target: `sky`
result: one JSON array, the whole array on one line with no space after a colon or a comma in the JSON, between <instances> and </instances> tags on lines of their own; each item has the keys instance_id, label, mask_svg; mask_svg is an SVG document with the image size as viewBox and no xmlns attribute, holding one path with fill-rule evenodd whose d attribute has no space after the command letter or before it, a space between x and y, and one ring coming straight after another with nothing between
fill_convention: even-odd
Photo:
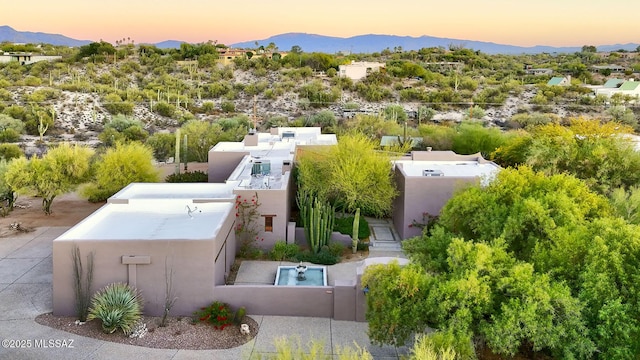
<instances>
[{"instance_id":1,"label":"sky","mask_svg":"<svg viewBox=\"0 0 640 360\"><path fill-rule=\"evenodd\" d=\"M382 34L419 37L423 35L463 40L482 41L521 46L547 45L556 46L610 45L640 42L639 20L640 0L603 1L599 0L540 0L532 2L513 0L457 0L439 1L417 0L332 0L318 1L284 0L108 0L40 0L18 1L3 0L0 6L0 25L7 25L17 30L61 34L75 39L97 41L102 40L112 43L119 39L130 38L136 43L155 43L167 40L175 40L197 43L212 41L228 45L239 42L259 40L283 33L297 32L342 37L370 34Z\"/></svg>"}]
</instances>

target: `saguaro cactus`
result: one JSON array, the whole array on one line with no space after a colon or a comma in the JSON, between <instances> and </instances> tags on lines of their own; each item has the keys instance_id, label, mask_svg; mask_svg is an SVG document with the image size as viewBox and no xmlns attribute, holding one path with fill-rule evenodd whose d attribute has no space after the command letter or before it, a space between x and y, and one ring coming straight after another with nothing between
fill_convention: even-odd
<instances>
[{"instance_id":1,"label":"saguaro cactus","mask_svg":"<svg viewBox=\"0 0 640 360\"><path fill-rule=\"evenodd\" d=\"M357 208L356 211L353 222L352 235L352 252L355 254L357 251L359 228L360 208Z\"/></svg>"}]
</instances>

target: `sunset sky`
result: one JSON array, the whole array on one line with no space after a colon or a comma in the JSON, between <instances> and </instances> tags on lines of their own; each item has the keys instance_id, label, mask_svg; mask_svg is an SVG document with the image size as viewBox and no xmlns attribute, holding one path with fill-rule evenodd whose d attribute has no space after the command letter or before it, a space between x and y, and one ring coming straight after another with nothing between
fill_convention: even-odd
<instances>
[{"instance_id":1,"label":"sunset sky","mask_svg":"<svg viewBox=\"0 0 640 360\"><path fill-rule=\"evenodd\" d=\"M367 34L385 34L417 37L423 35L524 46L542 45L557 46L571 46L640 43L640 34L637 17L640 13L640 0L620 0L613 2L590 0L542 0L531 2L512 0L493 0L489 1L467 0L433 1L405 0L386 1L376 0L329 0L318 2L308 2L297 0L233 0L229 1L195 0L112 0L108 1L88 0L46 0L6 1L0 6L0 25L8 25L17 30L60 34L76 39L97 41L101 39L113 43L117 40L129 37L137 43L154 43L166 40L177 40L196 43L214 40L224 44L263 39L282 33L297 32L343 37Z\"/></svg>"}]
</instances>

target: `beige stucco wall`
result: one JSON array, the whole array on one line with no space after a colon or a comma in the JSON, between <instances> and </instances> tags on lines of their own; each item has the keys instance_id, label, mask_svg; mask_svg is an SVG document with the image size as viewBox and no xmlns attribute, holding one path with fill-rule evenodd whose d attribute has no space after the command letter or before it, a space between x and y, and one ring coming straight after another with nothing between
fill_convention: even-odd
<instances>
[{"instance_id":1,"label":"beige stucco wall","mask_svg":"<svg viewBox=\"0 0 640 360\"><path fill-rule=\"evenodd\" d=\"M75 300L73 266L71 254L74 243L79 247L86 270L86 257L90 252L94 253L94 273L92 293L113 282L129 282L128 265L122 265L122 256L137 255L150 256L150 265L136 265L136 286L140 291L144 299L144 314L155 316L162 315L165 299L165 259L169 268L173 268L173 289L177 300L171 311L173 315L187 316L200 307L215 301L214 286L224 284L225 274L229 272L236 252L235 234L232 228L234 220L232 213L222 224L215 239L205 240L193 240L185 239L163 240L134 239L126 240L65 240L57 239L53 241L53 313L58 316L75 316Z\"/></svg>"},{"instance_id":2,"label":"beige stucco wall","mask_svg":"<svg viewBox=\"0 0 640 360\"><path fill-rule=\"evenodd\" d=\"M263 285L232 285L230 286L219 286L215 288L217 300L230 304L235 308L244 306L250 314L265 315L301 316L332 318L334 309L333 286L285 286ZM348 299L345 301L354 301Z\"/></svg>"},{"instance_id":3,"label":"beige stucco wall","mask_svg":"<svg viewBox=\"0 0 640 360\"><path fill-rule=\"evenodd\" d=\"M239 151L231 151L227 152L221 151L209 151L208 156L208 182L213 183L224 183L229 177L240 163L245 156L250 154L249 152Z\"/></svg>"},{"instance_id":4,"label":"beige stucco wall","mask_svg":"<svg viewBox=\"0 0 640 360\"><path fill-rule=\"evenodd\" d=\"M257 194L260 205L257 209L260 215L255 218L259 239L255 242L255 246L267 250L271 249L277 240L287 240L287 228L290 218L290 203L291 195L289 190L289 186L283 186L283 189L235 189L234 193L241 196L242 200L246 199L250 199ZM265 215L273 216L273 232L265 232ZM291 180L288 172L285 176L282 177L282 181L289 183ZM240 239L238 239L238 246L240 246Z\"/></svg>"},{"instance_id":5,"label":"beige stucco wall","mask_svg":"<svg viewBox=\"0 0 640 360\"><path fill-rule=\"evenodd\" d=\"M438 215L444 206L456 191L463 188L468 185L477 183L480 179L473 177L407 177L401 166L396 166L395 173L396 183L398 184L399 196L394 200L393 209L393 220L394 226L400 237L404 239L416 236L421 235L422 230L416 227L410 226L414 220L420 223L423 223L423 213L426 212L432 215Z\"/></svg>"}]
</instances>

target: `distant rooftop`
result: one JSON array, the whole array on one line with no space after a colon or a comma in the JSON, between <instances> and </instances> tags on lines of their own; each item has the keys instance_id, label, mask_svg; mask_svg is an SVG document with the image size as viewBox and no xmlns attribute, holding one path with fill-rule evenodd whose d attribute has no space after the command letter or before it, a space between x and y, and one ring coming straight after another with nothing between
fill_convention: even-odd
<instances>
[{"instance_id":1,"label":"distant rooftop","mask_svg":"<svg viewBox=\"0 0 640 360\"><path fill-rule=\"evenodd\" d=\"M211 240L216 236L223 222L232 210L235 203L230 202L206 203L194 203L190 200L180 199L137 199L125 204L110 203L102 207L68 231L53 241L86 240L181 240Z\"/></svg>"},{"instance_id":2,"label":"distant rooftop","mask_svg":"<svg viewBox=\"0 0 640 360\"><path fill-rule=\"evenodd\" d=\"M473 161L422 161L400 160L396 162L401 164L404 171L407 176L426 176L424 171L442 174L438 176L453 177L477 177L487 175L491 175L499 170L499 167L493 163L480 163Z\"/></svg>"},{"instance_id":3,"label":"distant rooftop","mask_svg":"<svg viewBox=\"0 0 640 360\"><path fill-rule=\"evenodd\" d=\"M240 142L221 142L212 148L211 152L241 152L249 154L239 163L234 172L229 176L228 181L238 181L237 187L241 189L280 189L289 182L287 180L290 175L290 169L298 146L313 145L333 145L338 143L335 134L322 134L320 127L288 127L271 129L271 133L257 133L248 135L252 140Z\"/></svg>"}]
</instances>

